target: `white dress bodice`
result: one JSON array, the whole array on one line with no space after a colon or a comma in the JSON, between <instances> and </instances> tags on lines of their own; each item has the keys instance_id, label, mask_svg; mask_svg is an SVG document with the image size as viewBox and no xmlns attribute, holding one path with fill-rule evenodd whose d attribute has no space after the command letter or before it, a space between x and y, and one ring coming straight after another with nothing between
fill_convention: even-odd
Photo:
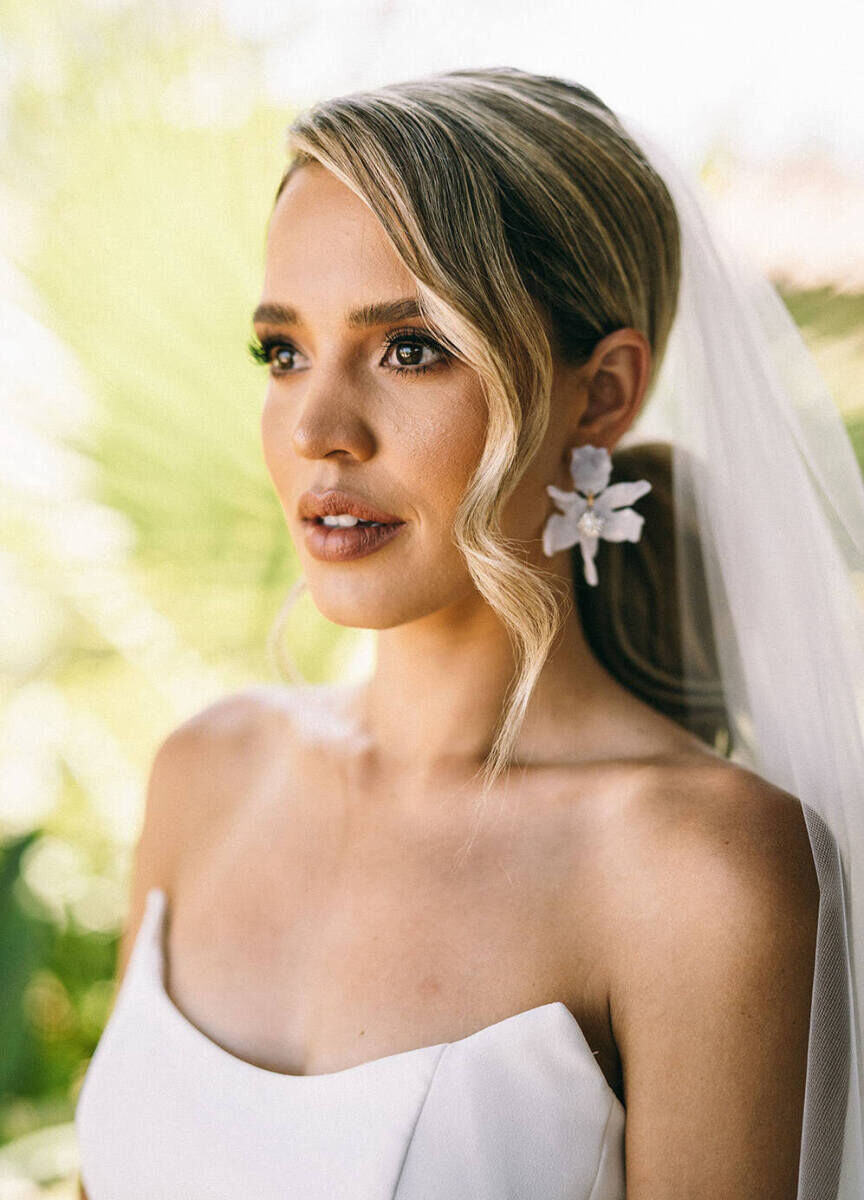
<instances>
[{"instance_id":1,"label":"white dress bodice","mask_svg":"<svg viewBox=\"0 0 864 1200\"><path fill-rule=\"evenodd\" d=\"M553 1002L515 1014L456 1041L416 1048L325 1074L297 1075L274 1072L240 1059L215 1043L185 1017L167 993L162 932L167 899L163 889L153 887L113 1009L84 1077L75 1112L82 1182L92 1200L390 1200L624 1200L624 1108L606 1080L575 1018L563 1002Z\"/></svg>"}]
</instances>

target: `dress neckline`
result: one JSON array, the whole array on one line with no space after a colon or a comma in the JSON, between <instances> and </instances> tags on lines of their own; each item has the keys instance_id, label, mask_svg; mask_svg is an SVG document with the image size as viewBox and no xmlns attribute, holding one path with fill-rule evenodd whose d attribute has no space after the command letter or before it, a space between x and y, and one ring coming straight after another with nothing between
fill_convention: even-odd
<instances>
[{"instance_id":1,"label":"dress neckline","mask_svg":"<svg viewBox=\"0 0 864 1200\"><path fill-rule=\"evenodd\" d=\"M477 1038L525 1022L563 1018L583 1049L606 1092L623 1111L623 1106L600 1067L579 1023L563 1001L554 1001L520 1011L453 1041L415 1047L385 1055L333 1071L302 1074L276 1071L259 1066L228 1051L197 1027L180 1009L169 994L165 982L167 955L163 940L164 920L168 904L167 894L162 887L151 887L147 893L145 912L136 942L146 928L147 941L150 958L148 975L164 1012L180 1031L194 1038L202 1049L213 1057L238 1070L274 1081L285 1081L285 1086L312 1085L314 1081L345 1080L413 1056L429 1055L468 1043Z\"/></svg>"}]
</instances>

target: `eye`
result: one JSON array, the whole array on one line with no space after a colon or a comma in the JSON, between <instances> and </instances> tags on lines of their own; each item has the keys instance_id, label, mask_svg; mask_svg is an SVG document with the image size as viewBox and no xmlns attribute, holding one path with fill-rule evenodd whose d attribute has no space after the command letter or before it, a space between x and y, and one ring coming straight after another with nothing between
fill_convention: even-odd
<instances>
[{"instance_id":1,"label":"eye","mask_svg":"<svg viewBox=\"0 0 864 1200\"><path fill-rule=\"evenodd\" d=\"M278 375L290 373L293 369L293 356L297 353L296 348L284 340L265 336L260 341L256 339L250 340L247 347L249 353L255 362L271 366L271 374ZM292 356L290 361L286 361L282 356Z\"/></svg>"},{"instance_id":2,"label":"eye","mask_svg":"<svg viewBox=\"0 0 864 1200\"><path fill-rule=\"evenodd\" d=\"M382 364L390 355L391 351L396 350L396 362L391 364L389 369L399 375L422 375L432 367L439 365L450 357L449 353L427 334L415 329L394 331L386 339L386 349ZM430 363L420 361L425 351L430 351L439 356L437 360Z\"/></svg>"}]
</instances>

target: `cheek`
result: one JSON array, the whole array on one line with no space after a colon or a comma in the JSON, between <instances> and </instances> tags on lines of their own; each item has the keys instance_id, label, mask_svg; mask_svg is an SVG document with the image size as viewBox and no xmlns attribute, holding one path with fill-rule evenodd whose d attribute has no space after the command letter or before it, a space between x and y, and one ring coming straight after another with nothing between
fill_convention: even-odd
<instances>
[{"instance_id":1,"label":"cheek","mask_svg":"<svg viewBox=\"0 0 864 1200\"><path fill-rule=\"evenodd\" d=\"M426 498L425 508L433 517L437 516L449 526L482 454L486 429L485 410L481 416L473 404L465 403L440 418L426 422L419 431L410 452L411 474Z\"/></svg>"}]
</instances>

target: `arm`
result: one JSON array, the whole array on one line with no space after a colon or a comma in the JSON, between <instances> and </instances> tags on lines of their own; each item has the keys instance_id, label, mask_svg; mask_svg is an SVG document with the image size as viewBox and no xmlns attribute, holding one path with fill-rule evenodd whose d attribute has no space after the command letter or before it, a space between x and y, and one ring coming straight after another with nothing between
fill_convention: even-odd
<instances>
[{"instance_id":1,"label":"arm","mask_svg":"<svg viewBox=\"0 0 864 1200\"><path fill-rule=\"evenodd\" d=\"M722 784L695 799L660 797L641 805L627 833L628 911L620 913L624 935L610 998L614 1032L622 1060L626 1108L626 1183L628 1200L796 1200L819 892L800 801L748 773L726 775Z\"/></svg>"}]
</instances>

